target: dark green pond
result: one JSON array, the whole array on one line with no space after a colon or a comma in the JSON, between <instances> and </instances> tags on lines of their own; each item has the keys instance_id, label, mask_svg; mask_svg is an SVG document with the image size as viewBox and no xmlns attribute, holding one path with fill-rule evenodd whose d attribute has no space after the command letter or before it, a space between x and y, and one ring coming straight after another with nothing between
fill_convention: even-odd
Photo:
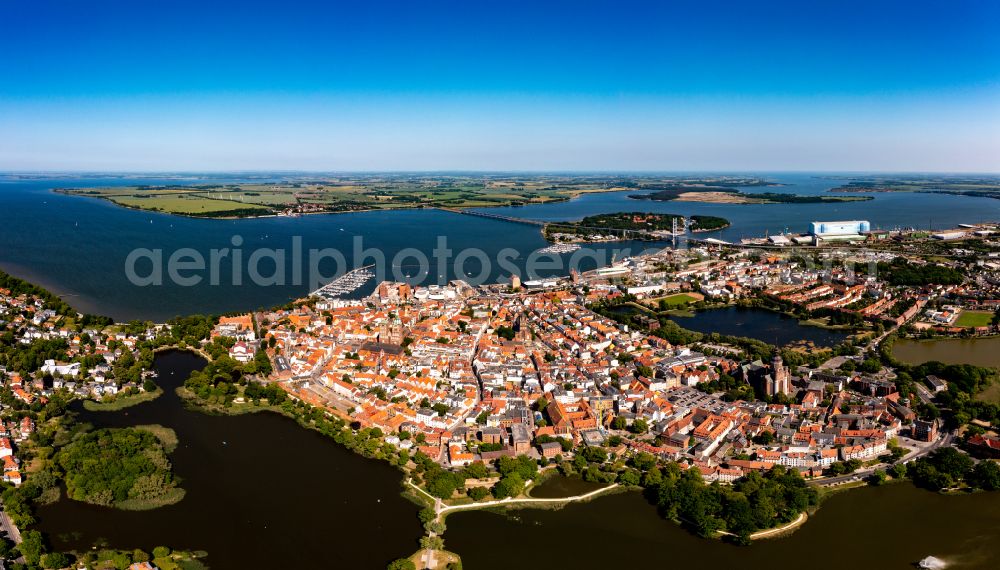
<instances>
[{"instance_id":1,"label":"dark green pond","mask_svg":"<svg viewBox=\"0 0 1000 570\"><path fill-rule=\"evenodd\" d=\"M173 389L194 370L204 366L205 360L189 352L171 351L157 355L155 365L166 394L157 399L119 412L80 412L81 420L100 426L118 427L142 424L161 424L175 429L180 443L170 458L187 494L178 504L143 512L129 512L63 499L39 510L39 529L48 534L55 549L88 549L98 541L114 547L151 549L158 545L209 552L207 562L212 569L283 568L383 568L390 560L412 554L422 533L416 515L417 507L400 496L401 472L382 462L363 458L317 433L302 428L289 418L268 412L238 416L212 416L187 410Z\"/></svg>"},{"instance_id":2,"label":"dark green pond","mask_svg":"<svg viewBox=\"0 0 1000 570\"><path fill-rule=\"evenodd\" d=\"M238 416L210 416L187 410L171 389L205 361L191 353L173 351L157 355L156 366L166 393L156 400L119 412L81 412L82 419L105 427L157 423L174 428L181 443L171 457L188 495L178 504L146 512L125 512L64 499L39 510L40 527L58 549L87 549L96 543L149 550L158 545L208 551L212 569L261 568L338 568L383 569L388 561L414 552L421 533L414 506L399 495L400 473L384 463L365 459L282 416L267 413ZM781 559L817 569L842 569L846 560L864 560L863 568L904 568L928 554L944 558L956 568L1000 568L1000 493L946 497L900 484L848 491L830 498L813 518L792 535L742 548L698 538L664 519L637 493L614 494L557 510L520 510L505 514L480 511L453 514L447 520L446 547L462 555L465 568L475 570L510 569L532 561L549 560L561 567L582 569L661 568L688 565L771 569ZM567 496L591 491L596 486L578 479L551 478L534 490L534 497Z\"/></svg>"},{"instance_id":3,"label":"dark green pond","mask_svg":"<svg viewBox=\"0 0 1000 570\"><path fill-rule=\"evenodd\" d=\"M990 367L1000 367L1000 337L984 337L983 338L957 339L919 340L902 339L896 340L893 346L893 355L900 360L912 364L919 364L929 361L938 361L950 364L969 364Z\"/></svg>"},{"instance_id":4,"label":"dark green pond","mask_svg":"<svg viewBox=\"0 0 1000 570\"><path fill-rule=\"evenodd\" d=\"M842 331L825 329L820 327L799 324L798 320L789 316L764 309L730 306L719 309L713 309L697 312L691 317L670 317L679 325L687 329L708 334L712 333L753 338L765 342L782 346L786 344L804 340L823 347L834 346L847 338L848 334Z\"/></svg>"},{"instance_id":5,"label":"dark green pond","mask_svg":"<svg viewBox=\"0 0 1000 570\"><path fill-rule=\"evenodd\" d=\"M604 570L610 568L740 568L744 569L807 568L814 570L843 570L847 568L906 569L928 554L944 559L952 569L1000 569L1000 493L944 496L903 484L852 490L832 496L806 524L787 537L759 541L749 547L738 547L720 541L700 539L661 517L637 492L604 496L556 511L523 509L500 514L482 511L460 512L447 517L446 547L462 555L465 568L476 570L506 570L524 565L526 561L544 561L559 568Z\"/></svg>"}]
</instances>

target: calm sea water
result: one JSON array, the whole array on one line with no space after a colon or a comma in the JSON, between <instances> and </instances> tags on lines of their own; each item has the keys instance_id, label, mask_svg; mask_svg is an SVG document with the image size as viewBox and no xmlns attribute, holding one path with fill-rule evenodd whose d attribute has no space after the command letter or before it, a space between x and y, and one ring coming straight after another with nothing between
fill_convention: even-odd
<instances>
[{"instance_id":1,"label":"calm sea water","mask_svg":"<svg viewBox=\"0 0 1000 570\"><path fill-rule=\"evenodd\" d=\"M843 181L824 177L820 174L788 173L763 174L769 180L785 184L780 187L746 187L743 192L781 192L800 195L847 196L872 196L874 200L827 204L713 204L682 202L658 202L628 198L641 192L629 191L583 195L572 202L491 209L487 211L508 216L550 221L565 221L606 212L635 211L689 215L699 214L720 216L732 221L730 228L700 235L733 240L783 232L807 232L811 221L854 220L869 220L873 228L888 229L913 227L941 229L954 227L958 224L1000 220L1000 200L926 193L890 193L850 194L828 193L829 189L840 186Z\"/></svg>"},{"instance_id":2,"label":"calm sea water","mask_svg":"<svg viewBox=\"0 0 1000 570\"><path fill-rule=\"evenodd\" d=\"M491 282L509 279L510 271L497 264L498 255L504 247L517 250L512 263L522 274L529 254L547 245L537 227L433 210L392 211L238 220L205 220L129 210L99 199L52 193L51 188L178 183L176 178L19 178L0 175L0 268L45 286L62 295L79 310L106 314L121 320L138 318L160 320L181 314L246 310L275 305L305 295L311 289L307 274L296 284L290 259L286 259L284 285L250 286L246 260L256 248L276 248L291 252L295 238L300 237L303 250L332 248L343 253L347 267L371 263L372 257L355 254L355 238L362 238L362 248L380 252L390 261L410 248L430 255L444 236L453 256L467 248L480 248L492 262L486 279ZM874 201L841 204L767 205L729 205L633 201L626 192L587 195L566 203L490 209L494 213L539 220L570 220L601 212L640 211L719 215L731 219L733 226L714 235L732 239L788 229L802 232L812 220L867 219L877 226L951 227L958 223L1000 219L1000 200L912 193L876 194ZM130 282L125 273L127 255L137 248L161 249L164 257L188 247L208 258L212 249L233 248L234 235L241 237L244 260L235 279L226 258L221 262L219 285L186 287L171 284L141 287ZM804 174L775 174L768 177L788 185L780 188L751 188L746 191L781 191L808 194L822 193L839 182ZM433 259L424 282L437 282L482 272L480 262L471 257L458 271L451 262L440 268ZM656 244L629 242L593 245L600 259L584 259L580 269L590 269L600 261L609 262L614 249L636 254ZM385 265L385 278L417 276L422 269L411 257ZM218 177L206 180L190 175L179 181L190 184L239 182L243 179ZM570 255L562 255L559 267L538 270L539 275L566 275ZM319 265L324 275L333 275L336 268L329 259ZM262 275L270 275L272 267L267 259L260 265Z\"/></svg>"},{"instance_id":3,"label":"calm sea water","mask_svg":"<svg viewBox=\"0 0 1000 570\"><path fill-rule=\"evenodd\" d=\"M108 315L120 320L140 319L163 320L177 315L247 310L277 305L305 295L310 291L308 251L332 249L342 254L347 268L369 264L381 257L387 261L380 265L385 279L416 277L421 284L444 283L457 277L487 275L486 282L507 281L512 271L499 263L501 250L513 248L509 265L523 274L530 254L548 245L538 227L428 209L228 220L199 219L126 209L101 199L52 193L50 188L177 183L166 179L86 179L0 180L0 268L44 286L61 295L79 310ZM136 249L161 250L164 262L173 253L189 247L209 260L211 250L234 249L234 236L240 237L243 261L234 277L232 255L219 262L218 285L210 285L208 271L197 272L205 278L199 286L178 286L164 275L164 285L136 286L126 275L127 256ZM286 251L283 284L253 286L248 264L253 251L264 248ZM657 245L643 241L593 245L594 257L580 257L579 270L591 269L627 255L639 253ZM554 267L537 267L537 276L567 275L572 253L548 258ZM490 261L486 274L478 258L469 256L459 268L453 263L460 252L473 248L481 250ZM296 283L293 261L296 240L301 240L302 279ZM341 268L336 260L327 259L318 265L323 275L332 276ZM432 254L442 244L451 252L442 266ZM270 277L276 264L266 259L260 264L260 274ZM412 254L420 251L429 257L429 265L421 266ZM147 275L152 266L148 261L137 264L139 275ZM374 288L376 278L357 294L366 294Z\"/></svg>"}]
</instances>

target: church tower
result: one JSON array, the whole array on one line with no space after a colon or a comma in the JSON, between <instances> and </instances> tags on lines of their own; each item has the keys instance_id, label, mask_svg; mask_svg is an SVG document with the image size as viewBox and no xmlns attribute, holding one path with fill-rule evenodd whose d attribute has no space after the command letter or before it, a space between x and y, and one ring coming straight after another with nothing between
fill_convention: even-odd
<instances>
[{"instance_id":1,"label":"church tower","mask_svg":"<svg viewBox=\"0 0 1000 570\"><path fill-rule=\"evenodd\" d=\"M788 367L784 365L780 354L776 354L772 360L771 366L772 370L771 376L773 383L772 394L779 394L791 395L790 371Z\"/></svg>"}]
</instances>

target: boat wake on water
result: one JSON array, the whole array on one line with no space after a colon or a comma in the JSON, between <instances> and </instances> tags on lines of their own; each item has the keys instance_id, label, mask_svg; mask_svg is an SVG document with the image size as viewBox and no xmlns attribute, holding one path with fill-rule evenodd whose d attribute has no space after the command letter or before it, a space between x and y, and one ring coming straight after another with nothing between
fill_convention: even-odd
<instances>
[{"instance_id":1,"label":"boat wake on water","mask_svg":"<svg viewBox=\"0 0 1000 570\"><path fill-rule=\"evenodd\" d=\"M917 566L922 569L933 570L940 570L945 568L949 565L943 560L934 556L927 556L918 562Z\"/></svg>"}]
</instances>

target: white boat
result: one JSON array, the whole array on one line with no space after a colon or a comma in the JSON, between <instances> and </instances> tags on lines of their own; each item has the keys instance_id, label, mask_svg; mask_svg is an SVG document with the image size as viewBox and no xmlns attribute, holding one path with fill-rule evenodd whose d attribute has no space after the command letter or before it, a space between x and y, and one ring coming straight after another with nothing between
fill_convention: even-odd
<instances>
[{"instance_id":1,"label":"white boat","mask_svg":"<svg viewBox=\"0 0 1000 570\"><path fill-rule=\"evenodd\" d=\"M919 561L918 566L919 568L931 570L940 570L946 568L946 563L942 560L933 556L928 556L923 559Z\"/></svg>"},{"instance_id":2,"label":"white boat","mask_svg":"<svg viewBox=\"0 0 1000 570\"><path fill-rule=\"evenodd\" d=\"M375 276L372 272L364 268L360 268L347 273L325 285L312 294L331 300L336 298L342 295L350 293L358 289Z\"/></svg>"}]
</instances>

